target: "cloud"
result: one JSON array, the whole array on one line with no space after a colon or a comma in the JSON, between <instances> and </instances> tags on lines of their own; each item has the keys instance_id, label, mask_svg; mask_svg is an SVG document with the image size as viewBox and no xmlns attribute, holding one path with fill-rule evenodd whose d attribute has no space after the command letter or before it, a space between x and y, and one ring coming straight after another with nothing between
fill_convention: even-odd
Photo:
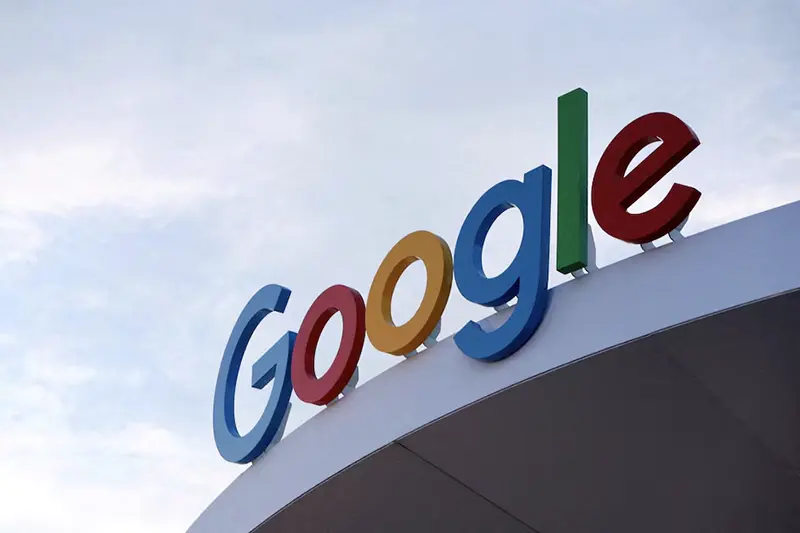
<instances>
[{"instance_id":1,"label":"cloud","mask_svg":"<svg viewBox=\"0 0 800 533\"><path fill-rule=\"evenodd\" d=\"M16 480L0 488L0 531L181 531L240 470L217 457L211 433L211 401L221 353L237 315L254 291L270 282L294 289L287 312L267 319L248 348L243 370L286 329L297 329L312 299L332 283L345 283L365 293L381 259L398 239L416 229L434 230L454 246L460 223L476 199L492 185L544 163L556 167L556 97L580 85L590 94L590 169L608 142L629 121L651 110L673 111L697 131L703 144L638 206L656 203L674 181L693 185L705 193L686 230L691 233L797 199L796 159L800 116L795 28L789 24L792 2L757 2L739 5L610 1L552 6L524 1L386 4L357 2L319 3L311 10L280 2L207 5L139 3L121 6L93 0L70 6L8 3L0 9L0 29L10 46L0 51L4 79L0 91L0 296L7 311L0 319L0 478ZM515 255L519 239L519 219L509 212L489 234L487 268L496 272ZM400 316L410 316L421 296L424 269L413 267L402 280L392 309ZM443 320L444 336L488 312L454 293ZM261 413L265 391L250 390L244 371L236 409L244 428ZM596 232L601 266L640 251ZM399 361L366 346L361 365L362 382ZM318 367L323 370L335 353L339 330L335 323L322 335ZM295 401L290 431L318 410ZM553 285L568 278L552 273Z\"/></svg>"},{"instance_id":2,"label":"cloud","mask_svg":"<svg viewBox=\"0 0 800 533\"><path fill-rule=\"evenodd\" d=\"M179 517L188 513L184 502L196 498L212 498L217 486L225 484L232 477L220 468L207 468L189 443L180 442L166 429L143 425L135 425L123 428L117 433L98 434L70 430L64 426L50 425L46 427L13 427L5 431L0 442L0 473L7 482L0 487L0 498L5 502L0 517L0 531L107 531L110 526L116 531L127 532L151 531L168 532L182 529L187 524ZM13 439L17 446L9 447L3 444Z\"/></svg>"},{"instance_id":3,"label":"cloud","mask_svg":"<svg viewBox=\"0 0 800 533\"><path fill-rule=\"evenodd\" d=\"M0 516L0 531L107 531L112 524L115 531L172 531L185 526L185 517L195 511L185 508L185 501L212 498L217 487L228 482L233 474L218 464L209 463L202 458L210 452L209 443L193 444L171 430L145 421L132 420L100 427L87 426L80 418L80 391L91 381L100 377L94 369L67 361L52 349L37 347L16 352L16 365L9 365L5 348L20 349L19 342L6 334L0 373L0 474L5 481L0 488L0 501L4 502Z\"/></svg>"},{"instance_id":4,"label":"cloud","mask_svg":"<svg viewBox=\"0 0 800 533\"><path fill-rule=\"evenodd\" d=\"M7 213L63 215L72 210L102 207L120 207L146 211L166 204L173 206L191 202L211 192L203 183L192 182L178 183L143 174L135 168L136 164L121 146L106 142L62 145L49 150L35 149L15 154L0 161L6 178L1 183L4 193L0 202L0 209Z\"/></svg>"},{"instance_id":5,"label":"cloud","mask_svg":"<svg viewBox=\"0 0 800 533\"><path fill-rule=\"evenodd\" d=\"M127 425L120 431L101 440L100 448L113 454L126 455L132 455L141 457L156 458L163 456L176 457L182 452L175 434L164 428L158 427L145 423L133 423Z\"/></svg>"},{"instance_id":6,"label":"cloud","mask_svg":"<svg viewBox=\"0 0 800 533\"><path fill-rule=\"evenodd\" d=\"M11 216L0 212L0 261L0 270L6 264L18 262L30 262L35 260L37 252L43 248L49 241L49 237L33 221L26 217Z\"/></svg>"}]
</instances>

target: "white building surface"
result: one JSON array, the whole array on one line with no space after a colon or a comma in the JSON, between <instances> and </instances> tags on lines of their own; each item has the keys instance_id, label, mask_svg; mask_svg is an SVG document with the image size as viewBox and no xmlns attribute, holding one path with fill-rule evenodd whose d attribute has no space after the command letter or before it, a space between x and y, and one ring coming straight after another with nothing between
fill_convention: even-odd
<instances>
[{"instance_id":1,"label":"white building surface","mask_svg":"<svg viewBox=\"0 0 800 533\"><path fill-rule=\"evenodd\" d=\"M799 201L640 254L554 288L548 314L530 342L510 358L490 365L464 357L449 339L377 376L297 429L238 477L198 518L188 533L360 532L647 533L759 533L800 532L800 205ZM490 326L502 321L507 309L485 320Z\"/></svg>"}]
</instances>

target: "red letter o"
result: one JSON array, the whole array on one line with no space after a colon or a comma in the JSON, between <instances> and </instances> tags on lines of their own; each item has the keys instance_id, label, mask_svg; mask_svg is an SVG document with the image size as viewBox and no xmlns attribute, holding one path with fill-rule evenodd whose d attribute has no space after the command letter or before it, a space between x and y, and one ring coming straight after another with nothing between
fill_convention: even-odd
<instances>
[{"instance_id":1,"label":"red letter o","mask_svg":"<svg viewBox=\"0 0 800 533\"><path fill-rule=\"evenodd\" d=\"M362 297L358 291L343 285L335 285L322 292L308 310L299 329L294 348L291 373L294 390L300 400L317 405L327 405L339 395L350 380L359 362L365 338L365 305ZM314 367L316 349L323 329L332 316L337 312L341 312L343 325L342 337L337 354L330 368L322 377L317 378Z\"/></svg>"}]
</instances>

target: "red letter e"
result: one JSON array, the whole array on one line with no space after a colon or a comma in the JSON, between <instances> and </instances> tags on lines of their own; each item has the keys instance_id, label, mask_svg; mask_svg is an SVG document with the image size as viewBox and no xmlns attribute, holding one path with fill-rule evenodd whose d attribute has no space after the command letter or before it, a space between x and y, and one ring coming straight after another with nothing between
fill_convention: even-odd
<instances>
[{"instance_id":1,"label":"red letter e","mask_svg":"<svg viewBox=\"0 0 800 533\"><path fill-rule=\"evenodd\" d=\"M674 229L687 217L699 200L701 193L694 188L678 184L673 185L666 197L660 204L648 211L638 214L629 213L627 209L640 198L701 143L690 127L677 117L668 113L658 112L645 115L633 121L620 131L607 147L598 164L593 181L592 192L592 206L597 222L606 233L625 242L640 244L651 242L667 234ZM659 140L663 143L625 176L626 171L632 160L644 147Z\"/></svg>"}]
</instances>

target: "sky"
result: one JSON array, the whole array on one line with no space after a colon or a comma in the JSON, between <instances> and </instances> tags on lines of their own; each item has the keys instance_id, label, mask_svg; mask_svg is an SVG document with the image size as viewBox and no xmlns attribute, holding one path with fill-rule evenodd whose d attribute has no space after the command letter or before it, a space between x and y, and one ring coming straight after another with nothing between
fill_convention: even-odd
<instances>
[{"instance_id":1,"label":"sky","mask_svg":"<svg viewBox=\"0 0 800 533\"><path fill-rule=\"evenodd\" d=\"M365 295L383 256L403 235L424 228L446 238L452 249L462 221L478 197L494 184L545 164L556 170L556 98L579 86L589 92L591 174L606 144L631 120L651 111L669 111L695 129L702 144L633 209L655 205L674 182L690 184L704 193L684 232L690 234L799 199L800 127L800 4L792 0L635 2L630 0L449 2L340 0L335 2L141 0L137 2L0 0L0 405L0 533L182 532L245 467L224 462L214 447L211 418L214 387L224 346L240 310L258 288L276 282L294 291L285 315L271 315L254 336L241 368L245 369L287 329L296 331L309 304L327 287L341 282ZM513 210L502 215L489 234L484 259L488 275L499 273L513 258L521 236L521 217ZM416 262L400 281L392 307L397 321L411 317L423 294L425 268ZM249 371L243 371L236 405L239 427L244 432L257 420L269 391L248 388ZM454 290L443 319L443 337L491 311L467 302ZM642 251L602 234L594 225L600 267ZM402 361L366 346L359 366L362 382ZM324 371L336 348L342 322L335 316L323 334L316 369ZM295 400L289 430L309 419L318 410ZM571 279L551 270L551 286Z\"/></svg>"}]
</instances>

